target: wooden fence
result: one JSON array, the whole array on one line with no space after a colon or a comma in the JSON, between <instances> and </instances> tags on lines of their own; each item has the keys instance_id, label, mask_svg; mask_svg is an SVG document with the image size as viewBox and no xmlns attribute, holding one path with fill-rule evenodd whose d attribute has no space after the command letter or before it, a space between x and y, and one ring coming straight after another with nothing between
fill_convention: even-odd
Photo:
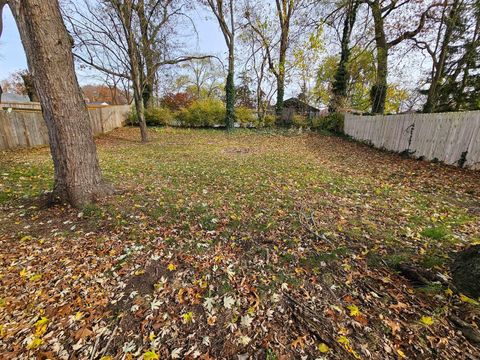
<instances>
[{"instance_id":1,"label":"wooden fence","mask_svg":"<svg viewBox=\"0 0 480 360\"><path fill-rule=\"evenodd\" d=\"M13 149L23 147L28 147L43 146L49 144L48 133L39 104L31 103L12 103L10 104L0 104L0 150ZM89 107L89 112L93 135L97 135L108 132L124 125L130 109L130 105L122 105L120 106Z\"/></svg>"},{"instance_id":2,"label":"wooden fence","mask_svg":"<svg viewBox=\"0 0 480 360\"><path fill-rule=\"evenodd\" d=\"M418 113L383 116L361 116L346 114L344 130L346 134L357 140L367 142L378 148L401 153L405 152L417 158L440 161L447 164L475 169L480 169L480 111L466 112L429 114L416 114Z\"/></svg>"}]
</instances>

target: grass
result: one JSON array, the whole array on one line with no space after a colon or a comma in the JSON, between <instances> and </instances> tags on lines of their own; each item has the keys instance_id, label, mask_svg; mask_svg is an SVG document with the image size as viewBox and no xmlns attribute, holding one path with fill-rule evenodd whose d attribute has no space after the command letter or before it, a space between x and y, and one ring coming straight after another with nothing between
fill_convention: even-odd
<instances>
[{"instance_id":1,"label":"grass","mask_svg":"<svg viewBox=\"0 0 480 360\"><path fill-rule=\"evenodd\" d=\"M47 311L60 323L63 318L46 305L43 294L55 293L57 284L66 282L68 290L78 288L80 278L83 291L78 298L67 294L65 299L78 304L71 308L90 306L91 319L105 319L105 309L92 304L108 304L121 291L118 287L153 257L179 265L184 277L171 285L187 289L193 295L195 286L188 283L201 274L211 280L207 293L219 296L259 293L267 300L283 286L304 291L323 281L344 295L359 292L351 287L368 268L367 278L386 264L393 267L402 262L412 262L447 273L450 254L479 237L479 215L471 207L480 200L480 175L474 172L402 158L339 138L308 133L240 130L230 134L215 130L151 129L151 142L145 145L140 143L137 129L124 128L98 139L99 158L105 177L125 193L103 200L80 211L65 207L37 210L28 202L51 188L53 170L48 148L4 152L0 160L0 238L2 248L0 276L4 281L0 299L20 297L22 292L17 288L18 274L24 268L33 273L42 273L46 283L37 282L33 291L26 282L24 290L34 294L27 305L11 300L9 305L16 310L13 322L19 329L28 328L36 314ZM269 359L282 358L287 350L274 345L264 354ZM25 340L12 334L4 344L18 344ZM174 288L172 303L178 302L178 288ZM101 287L96 280L109 276ZM24 236L31 236L32 240L19 242ZM383 274L379 277L384 285L388 282ZM9 317L3 312L0 321ZM232 345L232 354L239 349ZM436 288L424 294L438 292ZM314 232L328 240L314 236ZM59 300L58 306L67 306Z\"/></svg>"}]
</instances>

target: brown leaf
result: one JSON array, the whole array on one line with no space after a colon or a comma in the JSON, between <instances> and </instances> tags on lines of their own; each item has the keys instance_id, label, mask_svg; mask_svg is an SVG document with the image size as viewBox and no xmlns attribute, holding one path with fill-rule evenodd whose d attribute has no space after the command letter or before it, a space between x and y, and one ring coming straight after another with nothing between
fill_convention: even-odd
<instances>
[{"instance_id":1,"label":"brown leaf","mask_svg":"<svg viewBox=\"0 0 480 360\"><path fill-rule=\"evenodd\" d=\"M94 333L86 327L82 327L76 332L74 336L77 341L81 339L83 339L92 335Z\"/></svg>"}]
</instances>

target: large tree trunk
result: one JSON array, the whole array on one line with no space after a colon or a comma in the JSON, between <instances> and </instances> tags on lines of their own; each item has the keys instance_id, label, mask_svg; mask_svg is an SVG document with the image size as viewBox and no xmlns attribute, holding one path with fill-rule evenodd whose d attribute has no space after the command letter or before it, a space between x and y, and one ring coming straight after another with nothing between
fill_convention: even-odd
<instances>
[{"instance_id":1,"label":"large tree trunk","mask_svg":"<svg viewBox=\"0 0 480 360\"><path fill-rule=\"evenodd\" d=\"M51 152L55 169L53 194L56 199L68 202L76 207L80 207L101 197L113 193L113 189L104 183L99 165L88 112L82 97L74 69L74 64L71 48L72 44L62 20L57 0L10 0L9 5L15 18L26 53L29 66L41 104L49 135Z\"/></svg>"},{"instance_id":2,"label":"large tree trunk","mask_svg":"<svg viewBox=\"0 0 480 360\"><path fill-rule=\"evenodd\" d=\"M329 112L336 112L345 109L347 100L347 90L350 77L348 69L348 64L350 56L350 49L349 44L352 31L356 18L358 6L357 0L349 0L346 9L341 44L341 54L339 63L337 68L332 86L332 95L329 106Z\"/></svg>"},{"instance_id":3,"label":"large tree trunk","mask_svg":"<svg viewBox=\"0 0 480 360\"><path fill-rule=\"evenodd\" d=\"M231 131L234 127L235 119L235 95L234 72L234 53L233 40L230 45L229 52L229 59L228 72L226 82L226 129Z\"/></svg>"},{"instance_id":4,"label":"large tree trunk","mask_svg":"<svg viewBox=\"0 0 480 360\"><path fill-rule=\"evenodd\" d=\"M379 1L374 1L371 6L372 11L372 15L374 19L375 36L377 55L377 61L376 78L374 86L372 87L370 96L371 98L372 114L384 114L387 92L388 59L388 44L387 44L381 7Z\"/></svg>"}]
</instances>

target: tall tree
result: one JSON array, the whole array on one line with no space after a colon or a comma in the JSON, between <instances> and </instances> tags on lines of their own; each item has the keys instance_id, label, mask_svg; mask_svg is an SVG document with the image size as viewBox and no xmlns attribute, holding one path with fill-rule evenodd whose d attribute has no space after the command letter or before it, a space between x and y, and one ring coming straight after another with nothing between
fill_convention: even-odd
<instances>
[{"instance_id":1,"label":"tall tree","mask_svg":"<svg viewBox=\"0 0 480 360\"><path fill-rule=\"evenodd\" d=\"M345 108L347 96L347 88L350 75L348 69L348 65L350 58L351 49L350 48L350 40L352 33L353 27L356 21L357 11L360 4L360 0L346 0L344 7L344 17L341 41L341 47L340 58L334 78L332 86L332 94L329 103L329 112L335 112Z\"/></svg>"},{"instance_id":2,"label":"tall tree","mask_svg":"<svg viewBox=\"0 0 480 360\"><path fill-rule=\"evenodd\" d=\"M455 0L444 2L444 7L438 22L438 33L436 42L432 44L422 39L416 40L416 45L430 55L432 62L432 68L428 81L429 87L427 92L427 99L423 111L428 112L470 110L477 110L480 106L480 98L478 94L480 83L479 75L480 61L479 53L480 43L480 2L476 0Z\"/></svg>"},{"instance_id":3,"label":"tall tree","mask_svg":"<svg viewBox=\"0 0 480 360\"><path fill-rule=\"evenodd\" d=\"M412 0L399 1L397 0L364 0L369 6L371 10L374 23L374 31L376 50L376 80L371 90L371 112L374 114L383 114L385 110L385 104L387 95L388 83L387 85L389 51L394 47L406 40L411 39L421 32L424 27L430 9L440 4L434 2L421 12L416 28L406 31L402 31L394 38L390 40L387 37L387 33L385 25L385 20L394 15L394 11L412 2ZM399 25L403 25L403 21L399 21Z\"/></svg>"},{"instance_id":4,"label":"tall tree","mask_svg":"<svg viewBox=\"0 0 480 360\"><path fill-rule=\"evenodd\" d=\"M278 43L270 38L271 34L267 33L268 27L267 22L262 19L262 15L258 14L261 10L256 11L252 6L247 9L245 14L248 21L248 25L255 31L260 38L262 43L265 48L267 56L269 68L276 78L277 84L277 97L276 110L277 118L280 119L283 111L283 104L285 92L286 71L287 59L287 52L289 48L291 27L294 15L302 2L301 0L275 0L275 5L279 35ZM275 47L278 47L278 56L274 60L273 52Z\"/></svg>"},{"instance_id":5,"label":"tall tree","mask_svg":"<svg viewBox=\"0 0 480 360\"><path fill-rule=\"evenodd\" d=\"M204 0L213 13L218 22L223 35L228 49L228 65L226 83L225 87L226 93L226 115L225 122L227 130L231 130L234 128L235 118L235 56L235 33L234 10L234 0L227 0L228 2L227 8L225 8L225 4L223 0Z\"/></svg>"},{"instance_id":6,"label":"tall tree","mask_svg":"<svg viewBox=\"0 0 480 360\"><path fill-rule=\"evenodd\" d=\"M57 0L0 0L0 8L7 3L13 13L27 57L29 69L32 74L41 104L49 135L50 147L54 165L54 184L53 195L55 199L68 202L74 206L79 207L113 192L112 188L104 182L99 165L87 108L82 98L74 68L74 64L71 48L72 44L63 22Z\"/></svg>"}]
</instances>

